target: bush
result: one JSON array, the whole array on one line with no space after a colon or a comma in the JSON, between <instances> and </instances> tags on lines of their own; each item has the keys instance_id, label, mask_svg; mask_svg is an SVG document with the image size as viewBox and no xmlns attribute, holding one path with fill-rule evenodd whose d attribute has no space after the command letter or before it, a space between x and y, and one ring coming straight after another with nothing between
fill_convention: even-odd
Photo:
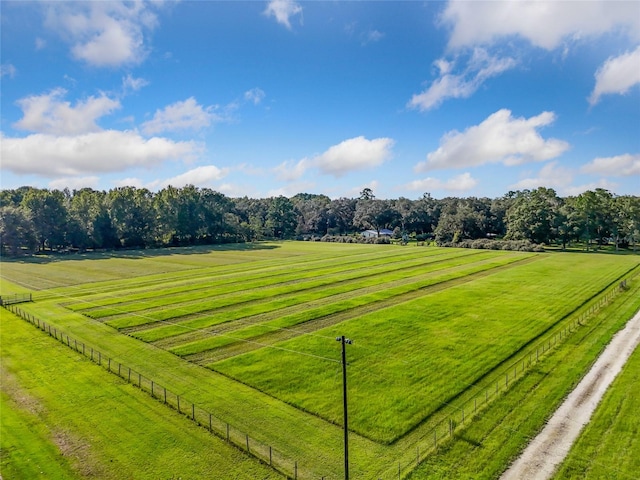
<instances>
[{"instance_id":1,"label":"bush","mask_svg":"<svg viewBox=\"0 0 640 480\"><path fill-rule=\"evenodd\" d=\"M446 247L471 248L476 249L507 250L513 251L536 252L544 252L544 245L535 244L527 240L502 240L480 239L470 240L469 239L456 242L439 242L437 246Z\"/></svg>"}]
</instances>

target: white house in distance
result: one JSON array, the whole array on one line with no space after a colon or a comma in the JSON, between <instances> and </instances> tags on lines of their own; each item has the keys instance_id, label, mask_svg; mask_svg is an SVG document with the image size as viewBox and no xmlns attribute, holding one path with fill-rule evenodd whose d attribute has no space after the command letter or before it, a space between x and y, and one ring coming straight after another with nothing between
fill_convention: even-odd
<instances>
[{"instance_id":1,"label":"white house in distance","mask_svg":"<svg viewBox=\"0 0 640 480\"><path fill-rule=\"evenodd\" d=\"M374 230L367 230L362 232L361 235L362 237L367 238L390 237L393 235L393 231L388 229L380 229L379 233L378 235L378 231Z\"/></svg>"}]
</instances>

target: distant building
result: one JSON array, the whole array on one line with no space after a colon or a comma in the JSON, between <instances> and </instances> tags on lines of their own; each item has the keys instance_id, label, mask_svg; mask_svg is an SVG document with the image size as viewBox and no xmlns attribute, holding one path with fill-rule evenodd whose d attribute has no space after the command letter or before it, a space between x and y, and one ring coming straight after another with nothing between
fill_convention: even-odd
<instances>
[{"instance_id":1,"label":"distant building","mask_svg":"<svg viewBox=\"0 0 640 480\"><path fill-rule=\"evenodd\" d=\"M380 229L379 233L378 235L378 231L374 230L368 230L361 232L361 236L365 238L391 237L393 235L393 231L388 229Z\"/></svg>"}]
</instances>

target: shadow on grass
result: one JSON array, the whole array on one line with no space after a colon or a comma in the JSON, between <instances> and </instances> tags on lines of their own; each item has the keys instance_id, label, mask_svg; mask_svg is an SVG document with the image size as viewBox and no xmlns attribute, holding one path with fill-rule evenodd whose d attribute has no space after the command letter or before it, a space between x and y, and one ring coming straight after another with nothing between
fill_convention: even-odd
<instances>
[{"instance_id":1,"label":"shadow on grass","mask_svg":"<svg viewBox=\"0 0 640 480\"><path fill-rule=\"evenodd\" d=\"M282 247L274 242L253 242L247 243L190 246L182 247L170 247L143 249L128 249L87 251L82 253L72 253L52 252L35 254L30 256L18 257L13 258L2 256L2 262L7 263L45 264L66 261L93 260L102 260L118 258L137 259L179 255L198 255L216 252L234 251L241 252L265 250L273 250Z\"/></svg>"},{"instance_id":2,"label":"shadow on grass","mask_svg":"<svg viewBox=\"0 0 640 480\"><path fill-rule=\"evenodd\" d=\"M483 446L482 442L473 439L464 435L465 434L459 433L461 434L454 434L454 437L458 440L465 442L475 447L482 448Z\"/></svg>"}]
</instances>

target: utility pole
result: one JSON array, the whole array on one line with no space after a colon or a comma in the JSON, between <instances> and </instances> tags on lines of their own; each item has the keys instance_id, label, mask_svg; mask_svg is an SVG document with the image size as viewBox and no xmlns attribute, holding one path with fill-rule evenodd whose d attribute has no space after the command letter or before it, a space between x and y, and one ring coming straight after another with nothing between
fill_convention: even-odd
<instances>
[{"instance_id":1,"label":"utility pole","mask_svg":"<svg viewBox=\"0 0 640 480\"><path fill-rule=\"evenodd\" d=\"M348 419L347 396L347 389L346 350L345 345L354 343L349 339L347 339L344 335L335 339L341 343L342 347L342 359L343 381L343 400L344 422L344 460L345 480L349 480L348 444Z\"/></svg>"}]
</instances>

